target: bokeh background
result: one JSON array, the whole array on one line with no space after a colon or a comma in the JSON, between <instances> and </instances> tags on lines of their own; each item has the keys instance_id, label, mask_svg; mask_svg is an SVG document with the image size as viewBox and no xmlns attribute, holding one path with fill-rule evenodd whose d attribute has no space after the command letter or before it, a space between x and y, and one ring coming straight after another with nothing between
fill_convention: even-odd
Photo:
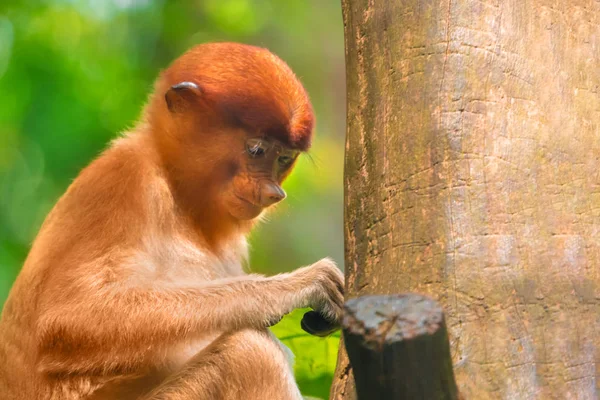
<instances>
[{"instance_id":1,"label":"bokeh background","mask_svg":"<svg viewBox=\"0 0 600 400\"><path fill-rule=\"evenodd\" d=\"M301 79L310 94L317 116L316 138L310 155L303 158L285 186L289 198L251 236L251 263L254 270L270 274L289 270L329 255L343 265L343 237L342 226L345 83L343 33L339 0L197 0L179 1L157 0L0 0L0 307L4 302L45 216L79 171L105 148L109 141L135 123L159 71L194 44L212 41L236 41L267 47L286 61ZM302 313L295 313L282 321L273 331L296 353L296 374L304 394L326 398L337 351L337 336L326 339L307 337L297 326Z\"/></svg>"}]
</instances>

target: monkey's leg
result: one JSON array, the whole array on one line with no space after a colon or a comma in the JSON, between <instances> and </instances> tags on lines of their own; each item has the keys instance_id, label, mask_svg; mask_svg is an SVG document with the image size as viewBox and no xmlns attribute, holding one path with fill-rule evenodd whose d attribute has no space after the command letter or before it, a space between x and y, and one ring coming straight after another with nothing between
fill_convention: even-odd
<instances>
[{"instance_id":1,"label":"monkey's leg","mask_svg":"<svg viewBox=\"0 0 600 400\"><path fill-rule=\"evenodd\" d=\"M144 399L151 400L232 400L238 399L251 400L297 400L302 398L294 379L291 365L285 350L269 331L247 329L241 331L225 334L195 356Z\"/></svg>"}]
</instances>

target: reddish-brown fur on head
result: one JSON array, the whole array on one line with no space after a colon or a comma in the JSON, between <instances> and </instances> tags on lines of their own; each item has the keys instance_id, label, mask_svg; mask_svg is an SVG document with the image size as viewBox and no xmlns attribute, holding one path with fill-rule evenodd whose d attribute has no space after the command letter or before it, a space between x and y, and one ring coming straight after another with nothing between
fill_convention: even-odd
<instances>
[{"instance_id":1,"label":"reddish-brown fur on head","mask_svg":"<svg viewBox=\"0 0 600 400\"><path fill-rule=\"evenodd\" d=\"M153 107L157 107L156 102L162 102L164 93L172 86L182 82L194 82L201 90L201 99L197 99L203 106L212 108L214 112L227 119L223 122L252 131L259 132L279 140L290 147L304 151L310 147L314 122L313 110L307 94L303 87L289 67L279 58L263 48L235 43L210 43L196 46L177 59L161 76L158 85Z\"/></svg>"},{"instance_id":2,"label":"reddish-brown fur on head","mask_svg":"<svg viewBox=\"0 0 600 400\"><path fill-rule=\"evenodd\" d=\"M145 117L164 167L168 174L179 206L190 215L207 240L214 243L236 231L248 229L250 221L265 207L265 190L270 184L279 186L291 170L293 163L283 170L277 168L277 159L272 156L252 160L247 153L246 145L249 138L263 138L268 141L276 142L288 151L305 151L310 147L314 123L314 114L306 91L289 67L279 58L263 48L234 43L211 43L194 47L172 63L159 77L154 94L145 112Z\"/></svg>"}]
</instances>

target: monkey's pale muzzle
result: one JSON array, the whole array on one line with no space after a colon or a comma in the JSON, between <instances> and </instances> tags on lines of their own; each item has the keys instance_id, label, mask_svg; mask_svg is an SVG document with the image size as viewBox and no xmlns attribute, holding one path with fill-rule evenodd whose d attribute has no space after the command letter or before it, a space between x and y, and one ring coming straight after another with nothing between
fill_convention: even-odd
<instances>
[{"instance_id":1,"label":"monkey's pale muzzle","mask_svg":"<svg viewBox=\"0 0 600 400\"><path fill-rule=\"evenodd\" d=\"M261 207L267 207L272 205L282 200L286 197L285 191L277 184L273 182L266 181L261 184L260 203Z\"/></svg>"}]
</instances>

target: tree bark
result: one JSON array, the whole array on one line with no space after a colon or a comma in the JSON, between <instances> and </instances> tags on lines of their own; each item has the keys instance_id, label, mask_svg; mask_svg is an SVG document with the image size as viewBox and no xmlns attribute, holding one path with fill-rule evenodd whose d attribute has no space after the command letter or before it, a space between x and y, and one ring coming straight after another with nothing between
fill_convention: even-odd
<instances>
[{"instance_id":1,"label":"tree bark","mask_svg":"<svg viewBox=\"0 0 600 400\"><path fill-rule=\"evenodd\" d=\"M420 292L439 300L445 309L458 389L466 399L597 399L600 393L600 94L600 3L596 0L402 0L342 0L345 29L348 97L345 214L347 296ZM340 352L332 399L354 399L353 381L345 351Z\"/></svg>"}]
</instances>

